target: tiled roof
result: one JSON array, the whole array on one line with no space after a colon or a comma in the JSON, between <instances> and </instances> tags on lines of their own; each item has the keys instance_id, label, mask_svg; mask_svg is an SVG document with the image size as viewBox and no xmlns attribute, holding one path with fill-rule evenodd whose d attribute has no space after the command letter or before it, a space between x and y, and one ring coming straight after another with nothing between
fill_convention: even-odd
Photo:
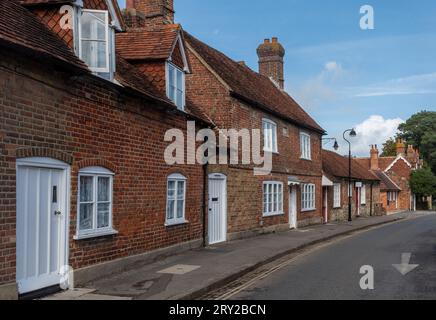
<instances>
[{"instance_id":1,"label":"tiled roof","mask_svg":"<svg viewBox=\"0 0 436 320\"><path fill-rule=\"evenodd\" d=\"M153 85L153 83L146 77L134 66L130 64L124 59L117 54L117 69L115 78L121 85L135 90L151 98L160 100L167 104L167 107L177 110L177 108L172 101L170 101L164 93ZM189 115L209 125L213 124L211 120L204 113L201 109L194 105L190 101L186 101L185 111Z\"/></svg>"},{"instance_id":2,"label":"tiled roof","mask_svg":"<svg viewBox=\"0 0 436 320\"><path fill-rule=\"evenodd\" d=\"M396 157L379 157L379 169L384 171L385 170L396 160ZM370 158L355 158L356 161L360 164L366 168L370 169Z\"/></svg>"},{"instance_id":3,"label":"tiled roof","mask_svg":"<svg viewBox=\"0 0 436 320\"><path fill-rule=\"evenodd\" d=\"M138 91L144 94L152 96L165 101L172 104L172 102L156 88L147 79L137 68L130 64L118 55L116 60L117 64L115 78L118 82L124 86L129 87Z\"/></svg>"},{"instance_id":4,"label":"tiled roof","mask_svg":"<svg viewBox=\"0 0 436 320\"><path fill-rule=\"evenodd\" d=\"M120 33L116 35L116 46L118 51L122 57L128 60L154 60L167 59L171 54L176 38L180 31L180 25L176 24L172 24L170 25L162 25L161 27L152 29L139 28L133 29L129 29L128 32Z\"/></svg>"},{"instance_id":5,"label":"tiled roof","mask_svg":"<svg viewBox=\"0 0 436 320\"><path fill-rule=\"evenodd\" d=\"M327 175L342 178L347 178L349 173L349 159L336 153L331 151L323 150L322 153L322 158L323 170ZM375 181L379 180L371 171L366 168L362 167L355 159L352 159L352 165L351 167L352 171L351 175L353 179L360 179L364 180Z\"/></svg>"},{"instance_id":6,"label":"tiled roof","mask_svg":"<svg viewBox=\"0 0 436 320\"><path fill-rule=\"evenodd\" d=\"M381 180L380 186L380 190L385 191L401 191L401 189L395 182L390 179L388 175L386 175L383 171L379 170L375 171L373 171L376 176Z\"/></svg>"},{"instance_id":7,"label":"tiled roof","mask_svg":"<svg viewBox=\"0 0 436 320\"><path fill-rule=\"evenodd\" d=\"M52 58L59 62L82 69L84 71L89 71L84 62L79 59L70 49L66 44L51 32L31 13L14 0L2 0L0 3L0 41L10 46L17 47L21 49L28 49L40 55Z\"/></svg>"},{"instance_id":8,"label":"tiled roof","mask_svg":"<svg viewBox=\"0 0 436 320\"><path fill-rule=\"evenodd\" d=\"M289 121L304 127L318 131L323 133L324 131L287 93L279 89L269 78L259 74L231 59L222 53L202 42L186 32L184 32L186 41L226 83L231 89L236 97L246 100L251 103L255 104L269 112L279 115Z\"/></svg>"}]
</instances>

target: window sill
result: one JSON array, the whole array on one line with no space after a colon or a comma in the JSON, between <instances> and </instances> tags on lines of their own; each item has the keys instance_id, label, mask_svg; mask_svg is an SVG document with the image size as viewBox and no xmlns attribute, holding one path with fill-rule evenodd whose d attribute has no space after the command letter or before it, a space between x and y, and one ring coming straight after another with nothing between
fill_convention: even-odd
<instances>
[{"instance_id":1,"label":"window sill","mask_svg":"<svg viewBox=\"0 0 436 320\"><path fill-rule=\"evenodd\" d=\"M279 216L286 214L283 212L279 212L281 213L277 213L265 214L264 212L263 217L265 218Z\"/></svg>"},{"instance_id":2,"label":"window sill","mask_svg":"<svg viewBox=\"0 0 436 320\"><path fill-rule=\"evenodd\" d=\"M109 236L118 234L118 231L111 229L110 230L100 231L101 232L96 232L85 234L78 234L73 237L74 240L82 240L95 238Z\"/></svg>"},{"instance_id":3,"label":"window sill","mask_svg":"<svg viewBox=\"0 0 436 320\"><path fill-rule=\"evenodd\" d=\"M316 208L310 208L308 209L303 209L300 211L304 213L316 211Z\"/></svg>"},{"instance_id":4,"label":"window sill","mask_svg":"<svg viewBox=\"0 0 436 320\"><path fill-rule=\"evenodd\" d=\"M185 221L170 223L169 222L165 223L165 227L171 227L178 226L182 225L189 224L189 221L185 220Z\"/></svg>"},{"instance_id":5,"label":"window sill","mask_svg":"<svg viewBox=\"0 0 436 320\"><path fill-rule=\"evenodd\" d=\"M311 159L300 157L300 160L303 160L312 162L312 159L310 158Z\"/></svg>"},{"instance_id":6,"label":"window sill","mask_svg":"<svg viewBox=\"0 0 436 320\"><path fill-rule=\"evenodd\" d=\"M279 155L280 153L278 151L266 150L265 149L262 151L276 155Z\"/></svg>"}]
</instances>

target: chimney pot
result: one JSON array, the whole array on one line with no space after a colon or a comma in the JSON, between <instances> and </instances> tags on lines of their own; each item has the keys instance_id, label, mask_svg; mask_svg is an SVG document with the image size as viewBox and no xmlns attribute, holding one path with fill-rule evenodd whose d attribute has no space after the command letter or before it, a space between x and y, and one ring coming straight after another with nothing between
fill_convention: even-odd
<instances>
[{"instance_id":1,"label":"chimney pot","mask_svg":"<svg viewBox=\"0 0 436 320\"><path fill-rule=\"evenodd\" d=\"M281 89L284 89L284 60L285 50L279 42L277 37L272 37L272 44L269 39L265 39L263 44L262 44L257 48L257 52L259 59L259 73L273 80L273 82L277 83Z\"/></svg>"}]
</instances>

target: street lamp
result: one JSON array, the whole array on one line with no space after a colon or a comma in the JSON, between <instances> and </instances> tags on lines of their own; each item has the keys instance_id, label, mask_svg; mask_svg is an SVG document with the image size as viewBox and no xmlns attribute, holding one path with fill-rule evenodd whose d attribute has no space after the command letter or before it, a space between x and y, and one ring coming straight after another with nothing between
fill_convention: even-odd
<instances>
[{"instance_id":1,"label":"street lamp","mask_svg":"<svg viewBox=\"0 0 436 320\"><path fill-rule=\"evenodd\" d=\"M357 135L356 131L353 129L348 129L344 131L343 136L344 140L349 144L349 165L348 184L348 221L351 222L352 220L352 206L351 202L352 198L351 185L351 167L352 163L351 152L351 142L345 138L347 132L348 133L349 131L349 137L356 137Z\"/></svg>"},{"instance_id":2,"label":"street lamp","mask_svg":"<svg viewBox=\"0 0 436 320\"><path fill-rule=\"evenodd\" d=\"M336 138L322 138L322 140L326 141L330 141L334 140L335 141L333 147L336 152L339 148L339 145Z\"/></svg>"}]
</instances>

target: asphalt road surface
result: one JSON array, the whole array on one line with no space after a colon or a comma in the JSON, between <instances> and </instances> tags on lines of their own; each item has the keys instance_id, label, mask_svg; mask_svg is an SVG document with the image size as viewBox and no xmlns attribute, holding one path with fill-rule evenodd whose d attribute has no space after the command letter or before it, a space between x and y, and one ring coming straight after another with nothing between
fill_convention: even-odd
<instances>
[{"instance_id":1,"label":"asphalt road surface","mask_svg":"<svg viewBox=\"0 0 436 320\"><path fill-rule=\"evenodd\" d=\"M357 234L312 251L294 259L288 265L230 297L230 299L252 300L263 299L299 300L308 299L436 299L436 215L432 214L388 225ZM363 276L359 271L363 265L373 266L374 272L374 290L361 290L360 281ZM409 264L420 265L404 276L392 264L401 264L404 253L411 253Z\"/></svg>"}]
</instances>

